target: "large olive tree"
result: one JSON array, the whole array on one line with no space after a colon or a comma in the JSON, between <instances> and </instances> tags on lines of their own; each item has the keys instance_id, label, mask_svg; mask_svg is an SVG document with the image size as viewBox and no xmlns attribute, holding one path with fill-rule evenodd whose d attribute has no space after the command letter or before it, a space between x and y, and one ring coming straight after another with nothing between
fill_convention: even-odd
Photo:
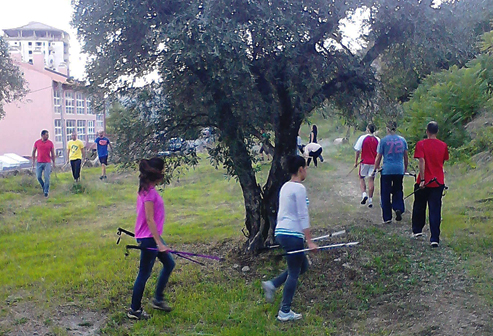
<instances>
[{"instance_id":1,"label":"large olive tree","mask_svg":"<svg viewBox=\"0 0 493 336\"><path fill-rule=\"evenodd\" d=\"M428 50L423 62L433 62L447 52L457 55L465 45L470 51L474 33L472 24L455 25L455 18L464 15L457 7L463 6L462 2L444 3L438 8L428 1L396 0L350 0L344 1L310 0L289 1L285 0L138 0L75 0L74 25L87 53L93 58L87 69L92 88L96 91L123 95L139 123L133 124L135 137L156 143L161 132L169 136L201 126L214 126L219 132L219 145L211 154L237 178L242 188L246 209L247 249L255 251L271 238L276 222L279 189L288 177L282 166L286 157L295 152L297 135L301 123L312 110L329 101L344 109L349 117L379 85L379 80L384 74L376 75L375 60L398 55L401 47L413 39L409 48ZM251 143L253 139L260 137L263 129L274 132L274 154L267 182L263 187L259 185L252 167ZM369 15L362 25L368 32L359 38L361 49L352 51L344 41L343 20L350 19L358 9ZM135 79L150 74L159 76L158 83L135 90ZM436 49L434 43L448 44L451 34L457 43ZM142 150L146 146L133 146L134 151ZM140 122L146 130L138 132ZM409 55L399 54L403 60ZM412 53L419 58L419 51Z\"/></svg>"}]
</instances>

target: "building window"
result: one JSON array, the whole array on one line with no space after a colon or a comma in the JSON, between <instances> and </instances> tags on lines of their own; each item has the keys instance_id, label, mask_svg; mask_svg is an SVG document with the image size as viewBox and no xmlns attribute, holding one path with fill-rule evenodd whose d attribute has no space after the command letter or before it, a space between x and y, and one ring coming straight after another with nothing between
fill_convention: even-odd
<instances>
[{"instance_id":1,"label":"building window","mask_svg":"<svg viewBox=\"0 0 493 336\"><path fill-rule=\"evenodd\" d=\"M62 142L62 126L61 121L60 119L56 119L54 120L55 132L55 142Z\"/></svg>"},{"instance_id":2,"label":"building window","mask_svg":"<svg viewBox=\"0 0 493 336\"><path fill-rule=\"evenodd\" d=\"M56 152L56 156L59 157L63 157L64 155L64 153L62 149L57 149Z\"/></svg>"},{"instance_id":3,"label":"building window","mask_svg":"<svg viewBox=\"0 0 493 336\"><path fill-rule=\"evenodd\" d=\"M32 46L32 42L28 42L28 46Z\"/></svg>"},{"instance_id":4,"label":"building window","mask_svg":"<svg viewBox=\"0 0 493 336\"><path fill-rule=\"evenodd\" d=\"M74 120L66 120L66 127L67 141L70 141L71 139L71 135L76 129L76 121Z\"/></svg>"},{"instance_id":5,"label":"building window","mask_svg":"<svg viewBox=\"0 0 493 336\"><path fill-rule=\"evenodd\" d=\"M60 114L62 110L61 101L60 93L58 90L54 90L54 112L58 114Z\"/></svg>"},{"instance_id":6,"label":"building window","mask_svg":"<svg viewBox=\"0 0 493 336\"><path fill-rule=\"evenodd\" d=\"M86 98L86 102L87 114L93 114L92 106L92 102L90 98Z\"/></svg>"},{"instance_id":7,"label":"building window","mask_svg":"<svg viewBox=\"0 0 493 336\"><path fill-rule=\"evenodd\" d=\"M74 114L74 99L73 92L70 92L66 91L65 94L65 110L66 114Z\"/></svg>"},{"instance_id":8,"label":"building window","mask_svg":"<svg viewBox=\"0 0 493 336\"><path fill-rule=\"evenodd\" d=\"M85 112L85 107L84 96L81 94L83 93L76 93L76 106L77 114L84 114Z\"/></svg>"},{"instance_id":9,"label":"building window","mask_svg":"<svg viewBox=\"0 0 493 336\"><path fill-rule=\"evenodd\" d=\"M96 140L95 127L95 121L93 120L89 120L87 121L88 137L88 142L94 142L95 138Z\"/></svg>"},{"instance_id":10,"label":"building window","mask_svg":"<svg viewBox=\"0 0 493 336\"><path fill-rule=\"evenodd\" d=\"M105 127L104 126L104 115L102 114L97 114L96 117L96 127L101 128Z\"/></svg>"},{"instance_id":11,"label":"building window","mask_svg":"<svg viewBox=\"0 0 493 336\"><path fill-rule=\"evenodd\" d=\"M77 120L77 137L80 141L81 140L85 141L85 135L86 135L85 131L86 121L84 120Z\"/></svg>"},{"instance_id":12,"label":"building window","mask_svg":"<svg viewBox=\"0 0 493 336\"><path fill-rule=\"evenodd\" d=\"M40 42L36 42L36 46L40 46L43 44Z\"/></svg>"}]
</instances>

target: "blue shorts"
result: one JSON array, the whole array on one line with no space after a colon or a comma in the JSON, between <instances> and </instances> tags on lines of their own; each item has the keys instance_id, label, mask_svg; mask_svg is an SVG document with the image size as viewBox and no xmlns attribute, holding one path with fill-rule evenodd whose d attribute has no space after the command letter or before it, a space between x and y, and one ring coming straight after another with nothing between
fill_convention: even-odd
<instances>
[{"instance_id":1,"label":"blue shorts","mask_svg":"<svg viewBox=\"0 0 493 336\"><path fill-rule=\"evenodd\" d=\"M108 165L107 161L108 157L109 156L105 156L103 157L99 157L99 160L101 164Z\"/></svg>"}]
</instances>

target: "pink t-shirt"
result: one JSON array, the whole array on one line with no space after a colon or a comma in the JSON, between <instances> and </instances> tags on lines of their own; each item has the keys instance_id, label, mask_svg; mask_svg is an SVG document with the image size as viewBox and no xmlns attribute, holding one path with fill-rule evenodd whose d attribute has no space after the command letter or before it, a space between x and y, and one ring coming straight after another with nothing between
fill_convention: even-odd
<instances>
[{"instance_id":1,"label":"pink t-shirt","mask_svg":"<svg viewBox=\"0 0 493 336\"><path fill-rule=\"evenodd\" d=\"M37 162L40 163L50 163L51 161L51 157L50 155L51 151L54 147L53 143L49 140L44 141L40 139L35 142L34 147L37 151Z\"/></svg>"},{"instance_id":2,"label":"pink t-shirt","mask_svg":"<svg viewBox=\"0 0 493 336\"><path fill-rule=\"evenodd\" d=\"M153 236L149 228L146 220L145 207L145 202L154 202L154 219L159 235L162 235L165 218L165 211L163 199L155 189L153 186L148 191L144 191L138 194L136 212L137 210L137 217L135 227L135 238L149 238Z\"/></svg>"}]
</instances>

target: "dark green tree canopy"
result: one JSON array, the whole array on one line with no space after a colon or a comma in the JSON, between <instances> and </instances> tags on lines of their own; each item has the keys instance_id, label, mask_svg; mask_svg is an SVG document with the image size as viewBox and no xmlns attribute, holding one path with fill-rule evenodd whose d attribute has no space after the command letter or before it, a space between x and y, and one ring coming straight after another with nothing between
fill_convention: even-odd
<instances>
[{"instance_id":1,"label":"dark green tree canopy","mask_svg":"<svg viewBox=\"0 0 493 336\"><path fill-rule=\"evenodd\" d=\"M225 0L209 1L199 0L171 1L149 0L136 1L116 0L75 0L76 8L73 21L86 51L94 58L87 68L91 86L95 91L120 92L127 96L135 78L157 72L160 82L141 90L159 93L167 103L153 106L153 100L139 103L140 116L152 115L155 132L184 132L194 127L215 126L220 133L220 144L213 154L226 165L230 172L238 177L245 198L246 220L250 247L259 247L275 226L279 188L288 177L282 167L285 158L294 152L300 123L316 108L328 102L340 108L348 119L354 119L363 104L380 92L389 95L381 84L381 78L395 78L397 74L417 71L418 75L406 75L412 80L437 67L452 65L459 60L465 61L473 52L476 24L480 8L479 4L485 4L484 13L491 9L493 0L447 2L437 7L431 1L399 0L297 1ZM251 143L264 129L274 132L274 157L267 183L261 188L252 169ZM370 32L361 36L362 49L354 52L343 43L342 21L353 16L358 9L369 15L363 26ZM411 89L404 84L390 95L398 98L407 96ZM398 60L410 56L417 58L401 64ZM463 24L457 24L460 17L465 17ZM378 68L376 60L385 65ZM133 95L133 100L143 96Z\"/></svg>"}]
</instances>

